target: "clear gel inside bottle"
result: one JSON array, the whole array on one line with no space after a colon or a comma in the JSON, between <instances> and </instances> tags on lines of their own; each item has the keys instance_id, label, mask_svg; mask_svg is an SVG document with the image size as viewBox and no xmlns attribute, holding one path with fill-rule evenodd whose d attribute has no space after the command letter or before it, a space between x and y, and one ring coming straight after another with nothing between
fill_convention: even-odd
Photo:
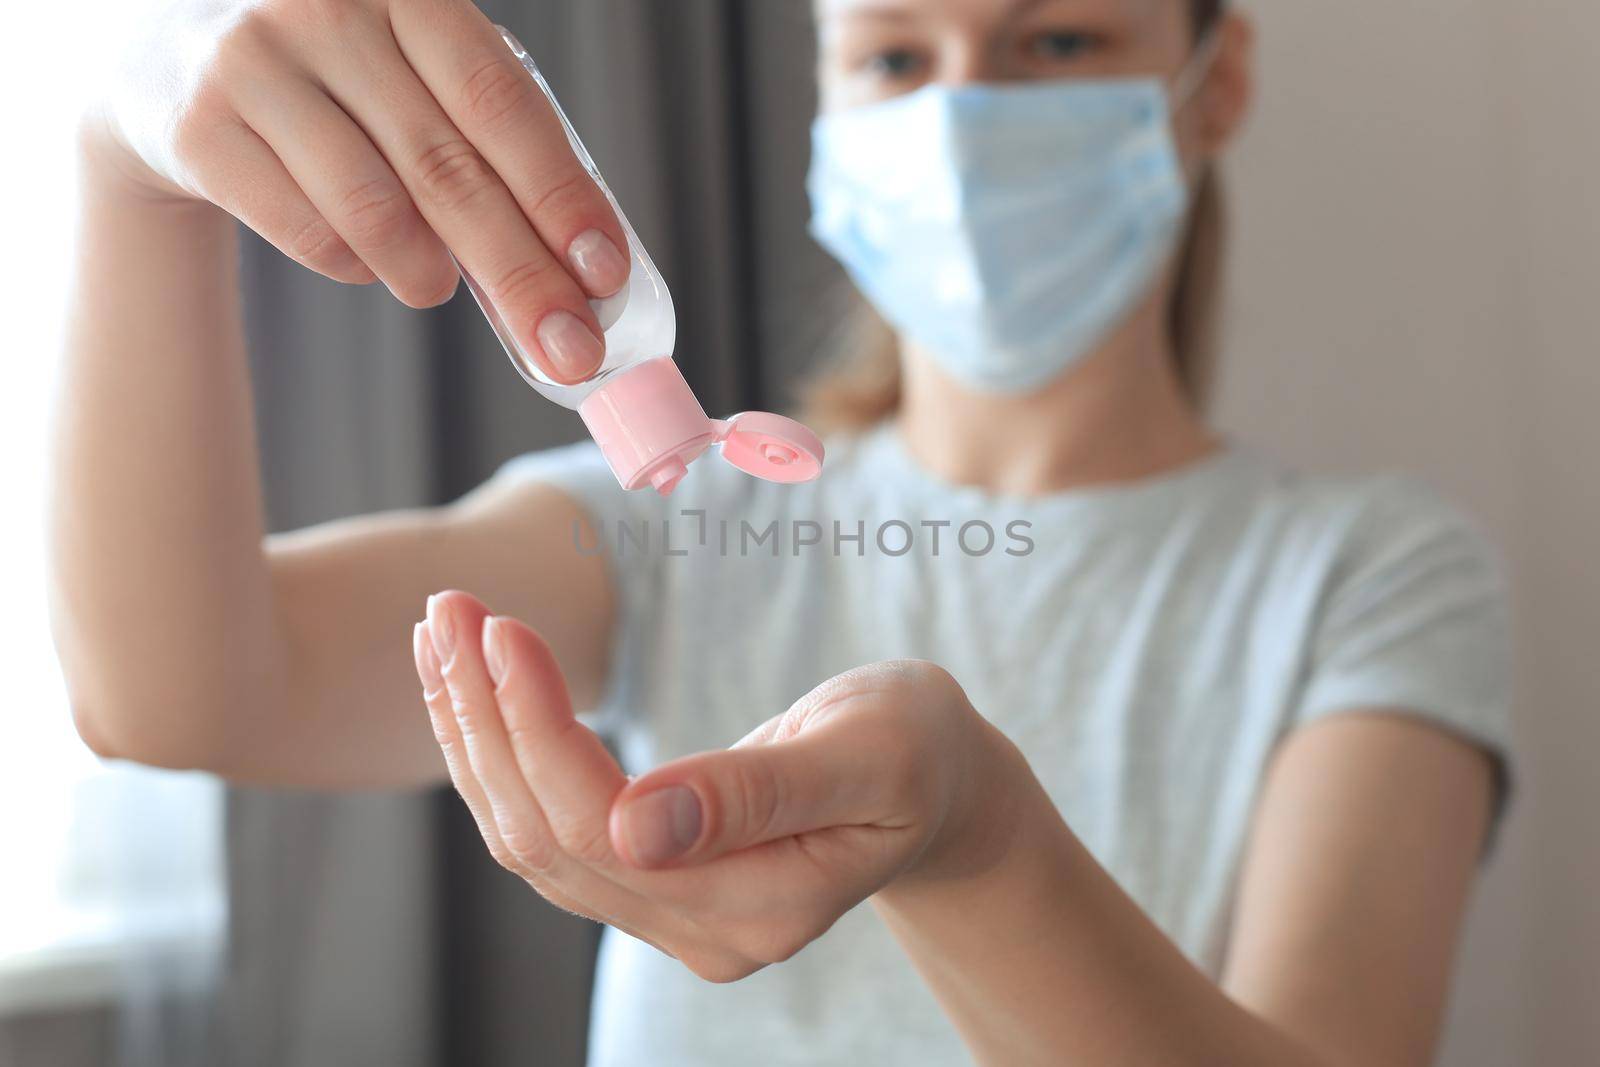
<instances>
[{"instance_id":1,"label":"clear gel inside bottle","mask_svg":"<svg viewBox=\"0 0 1600 1067\"><path fill-rule=\"evenodd\" d=\"M538 67L515 37L500 27L503 38L549 100L561 122L577 158L609 200L627 236L631 271L628 282L616 295L590 303L605 334L606 354L600 369L590 379L572 386L553 381L513 336L485 291L463 267L463 278L521 376L544 397L580 413L624 489L651 487L666 496L678 484L690 464L712 446L720 446L723 458L748 473L776 482L808 481L820 473L824 452L818 439L800 423L770 413L749 412L718 421L707 417L671 359L676 343L676 322L671 293Z\"/></svg>"}]
</instances>

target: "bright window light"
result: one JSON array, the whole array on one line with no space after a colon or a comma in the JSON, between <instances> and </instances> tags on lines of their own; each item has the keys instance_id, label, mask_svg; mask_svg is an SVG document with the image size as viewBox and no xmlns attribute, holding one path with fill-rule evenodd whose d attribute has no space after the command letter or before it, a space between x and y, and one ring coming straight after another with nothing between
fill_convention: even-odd
<instances>
[{"instance_id":1,"label":"bright window light","mask_svg":"<svg viewBox=\"0 0 1600 1067\"><path fill-rule=\"evenodd\" d=\"M102 765L82 744L73 728L46 620L44 513L50 410L60 357L75 191L72 139L75 121L92 83L79 57L98 53L133 5L114 0L86 0L76 5L23 4L10 11L0 65L0 90L8 101L6 165L0 169L0 200L5 206L4 327L7 379L0 401L0 582L7 604L0 616L0 666L5 676L4 728L0 741L0 1012L46 1008L77 1000L115 998L130 955L199 958L220 936L222 909L220 866L220 789L211 779Z\"/></svg>"}]
</instances>

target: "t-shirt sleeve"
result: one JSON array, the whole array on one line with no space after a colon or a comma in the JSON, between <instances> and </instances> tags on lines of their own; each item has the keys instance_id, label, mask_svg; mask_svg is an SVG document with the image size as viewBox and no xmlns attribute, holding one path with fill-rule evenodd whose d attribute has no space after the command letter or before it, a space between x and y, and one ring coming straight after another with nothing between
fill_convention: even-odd
<instances>
[{"instance_id":1,"label":"t-shirt sleeve","mask_svg":"<svg viewBox=\"0 0 1600 1067\"><path fill-rule=\"evenodd\" d=\"M618 610L611 637L608 671L596 707L582 710L585 721L601 732L613 731L637 701L631 690L641 673L641 658L647 654L644 638L653 627L649 614L661 600L656 591L661 578L656 553L619 549L630 535L663 516L662 502L655 494L623 491L595 444L587 441L518 456L503 465L494 478L546 484L565 493L579 505L591 524L591 531L573 530L575 551L605 556Z\"/></svg>"},{"instance_id":2,"label":"t-shirt sleeve","mask_svg":"<svg viewBox=\"0 0 1600 1067\"><path fill-rule=\"evenodd\" d=\"M1506 588L1498 558L1474 525L1425 487L1399 478L1381 483L1354 526L1345 553L1325 597L1312 641L1308 675L1297 709L1297 722L1306 723L1339 712L1384 708L1417 717L1481 747L1495 761L1497 817L1510 794L1512 761L1510 637Z\"/></svg>"}]
</instances>

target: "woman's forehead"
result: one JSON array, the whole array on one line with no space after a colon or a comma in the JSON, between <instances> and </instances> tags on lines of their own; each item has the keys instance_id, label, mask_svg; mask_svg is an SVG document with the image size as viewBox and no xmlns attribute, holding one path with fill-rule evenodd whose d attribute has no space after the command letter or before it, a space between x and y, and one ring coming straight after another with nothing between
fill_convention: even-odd
<instances>
[{"instance_id":1,"label":"woman's forehead","mask_svg":"<svg viewBox=\"0 0 1600 1067\"><path fill-rule=\"evenodd\" d=\"M819 14L825 17L868 16L890 19L911 19L921 17L938 17L1002 19L1026 14L1035 9L1047 9L1063 15L1081 14L1086 16L1111 14L1134 15L1151 14L1160 9L1175 4L1179 0L814 0Z\"/></svg>"}]
</instances>

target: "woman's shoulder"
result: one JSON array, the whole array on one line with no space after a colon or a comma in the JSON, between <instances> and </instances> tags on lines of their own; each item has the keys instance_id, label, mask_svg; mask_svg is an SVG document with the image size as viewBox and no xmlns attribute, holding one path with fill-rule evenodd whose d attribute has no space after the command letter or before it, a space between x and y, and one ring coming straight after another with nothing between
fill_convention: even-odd
<instances>
[{"instance_id":1,"label":"woman's shoulder","mask_svg":"<svg viewBox=\"0 0 1600 1067\"><path fill-rule=\"evenodd\" d=\"M1356 476L1316 474L1284 468L1274 480L1274 491L1288 504L1292 533L1272 575L1309 621L1304 684L1296 700L1295 721L1301 725L1326 715L1367 708L1398 709L1481 746L1495 758L1499 780L1497 805L1502 807L1508 786L1512 696L1510 599L1501 559L1478 521L1426 479L1395 471Z\"/></svg>"},{"instance_id":2,"label":"woman's shoulder","mask_svg":"<svg viewBox=\"0 0 1600 1067\"><path fill-rule=\"evenodd\" d=\"M1322 555L1331 555L1344 573L1405 561L1419 565L1447 560L1485 572L1497 572L1501 567L1495 547L1479 520L1425 478L1409 472L1388 470L1359 474L1321 472L1268 459L1256 452L1252 459L1257 510L1273 516L1286 541Z\"/></svg>"}]
</instances>

